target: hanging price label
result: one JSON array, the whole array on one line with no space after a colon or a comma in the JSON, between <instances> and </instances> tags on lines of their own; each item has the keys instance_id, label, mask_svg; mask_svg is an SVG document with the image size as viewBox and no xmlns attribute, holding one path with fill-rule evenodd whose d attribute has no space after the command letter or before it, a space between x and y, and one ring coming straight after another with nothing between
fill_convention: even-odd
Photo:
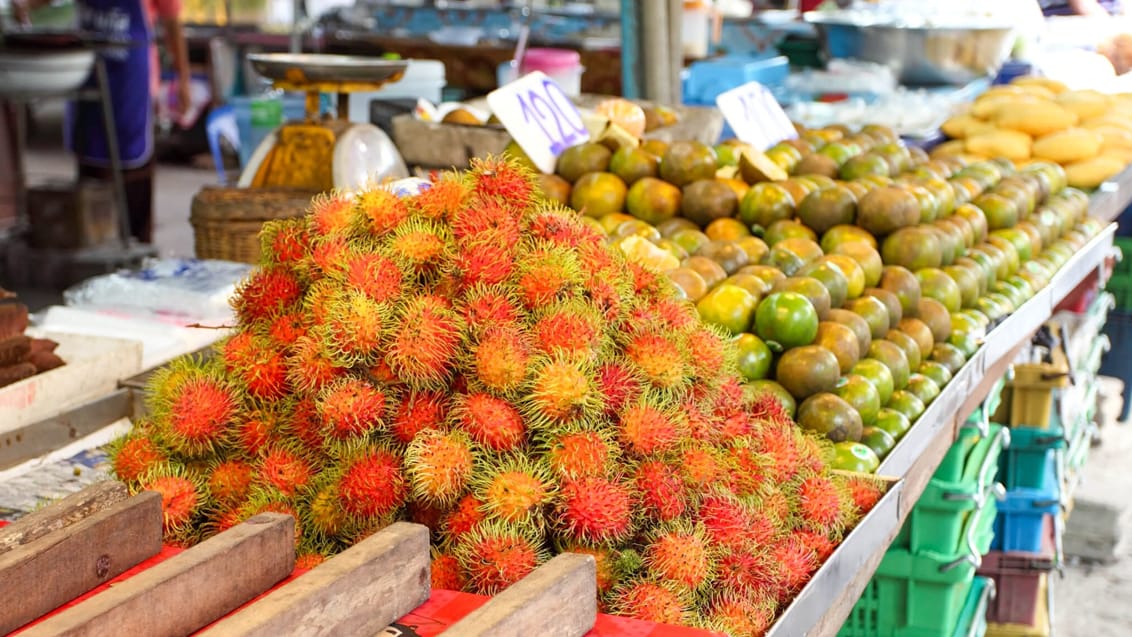
<instances>
[{"instance_id":1,"label":"hanging price label","mask_svg":"<svg viewBox=\"0 0 1132 637\"><path fill-rule=\"evenodd\" d=\"M486 97L492 111L519 145L543 173L554 172L557 157L567 148L587 141L591 138L581 115L573 103L553 80L537 70L494 91Z\"/></svg>"},{"instance_id":2,"label":"hanging price label","mask_svg":"<svg viewBox=\"0 0 1132 637\"><path fill-rule=\"evenodd\" d=\"M739 140L750 144L759 150L764 150L783 140L797 137L797 133L788 116L768 89L757 82L751 82L721 94L715 99L719 109Z\"/></svg>"}]
</instances>

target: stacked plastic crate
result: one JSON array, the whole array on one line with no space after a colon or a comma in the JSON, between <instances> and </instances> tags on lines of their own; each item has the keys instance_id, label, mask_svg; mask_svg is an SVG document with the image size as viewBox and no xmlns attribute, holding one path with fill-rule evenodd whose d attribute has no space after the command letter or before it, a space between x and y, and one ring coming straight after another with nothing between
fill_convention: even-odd
<instances>
[{"instance_id":1,"label":"stacked plastic crate","mask_svg":"<svg viewBox=\"0 0 1132 637\"><path fill-rule=\"evenodd\" d=\"M993 410L985 406L970 419L931 480L839 633L839 637L942 637L982 635L985 629L987 607L994 588L987 578L976 577L976 571L990 546L997 512L996 497L1002 487L995 482L1002 449L1010 443L1008 429L988 423L985 415Z\"/></svg>"}]
</instances>

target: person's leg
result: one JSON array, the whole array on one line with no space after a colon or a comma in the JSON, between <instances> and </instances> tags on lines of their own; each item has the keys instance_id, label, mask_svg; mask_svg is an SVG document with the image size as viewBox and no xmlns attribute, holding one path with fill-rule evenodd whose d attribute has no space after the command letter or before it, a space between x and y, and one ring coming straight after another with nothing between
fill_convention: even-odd
<instances>
[{"instance_id":1,"label":"person's leg","mask_svg":"<svg viewBox=\"0 0 1132 637\"><path fill-rule=\"evenodd\" d=\"M154 161L150 160L144 166L124 171L123 175L129 219L130 234L140 242L150 244L153 240L153 194L155 167ZM80 178L96 179L110 183L112 176L107 167L80 162L79 169Z\"/></svg>"}]
</instances>

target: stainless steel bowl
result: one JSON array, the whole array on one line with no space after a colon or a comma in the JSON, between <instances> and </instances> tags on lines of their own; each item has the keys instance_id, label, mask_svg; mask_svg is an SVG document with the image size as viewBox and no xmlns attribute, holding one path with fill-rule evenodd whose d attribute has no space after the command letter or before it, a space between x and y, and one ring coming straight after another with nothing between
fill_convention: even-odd
<instances>
[{"instance_id":1,"label":"stainless steel bowl","mask_svg":"<svg viewBox=\"0 0 1132 637\"><path fill-rule=\"evenodd\" d=\"M1008 56L1013 45L1013 28L1007 25L995 24L901 24L883 21L871 21L838 13L809 12L803 17L816 28L825 53L832 58L853 58L881 64L891 67L901 83L909 85L960 85L996 73Z\"/></svg>"}]
</instances>

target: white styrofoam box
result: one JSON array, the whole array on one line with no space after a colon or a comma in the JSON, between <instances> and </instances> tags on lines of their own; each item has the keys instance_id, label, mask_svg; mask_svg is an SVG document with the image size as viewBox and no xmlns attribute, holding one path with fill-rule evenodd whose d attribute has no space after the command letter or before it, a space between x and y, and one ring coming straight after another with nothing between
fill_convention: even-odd
<instances>
[{"instance_id":1,"label":"white styrofoam box","mask_svg":"<svg viewBox=\"0 0 1132 637\"><path fill-rule=\"evenodd\" d=\"M414 100L421 97L435 104L442 102L442 90L446 83L445 67L443 62L436 60L420 60L414 59L409 61L404 75L401 80L387 85L378 91L354 93L350 94L349 121L367 124L370 120L370 102L374 100L388 100L399 99Z\"/></svg>"},{"instance_id":2,"label":"white styrofoam box","mask_svg":"<svg viewBox=\"0 0 1132 637\"><path fill-rule=\"evenodd\" d=\"M119 381L142 371L142 344L137 341L95 336L33 330L29 330L28 335L52 339L60 344L55 353L66 362L64 366L42 373L0 389L0 433L7 431L57 415L71 408L114 391Z\"/></svg>"}]
</instances>

